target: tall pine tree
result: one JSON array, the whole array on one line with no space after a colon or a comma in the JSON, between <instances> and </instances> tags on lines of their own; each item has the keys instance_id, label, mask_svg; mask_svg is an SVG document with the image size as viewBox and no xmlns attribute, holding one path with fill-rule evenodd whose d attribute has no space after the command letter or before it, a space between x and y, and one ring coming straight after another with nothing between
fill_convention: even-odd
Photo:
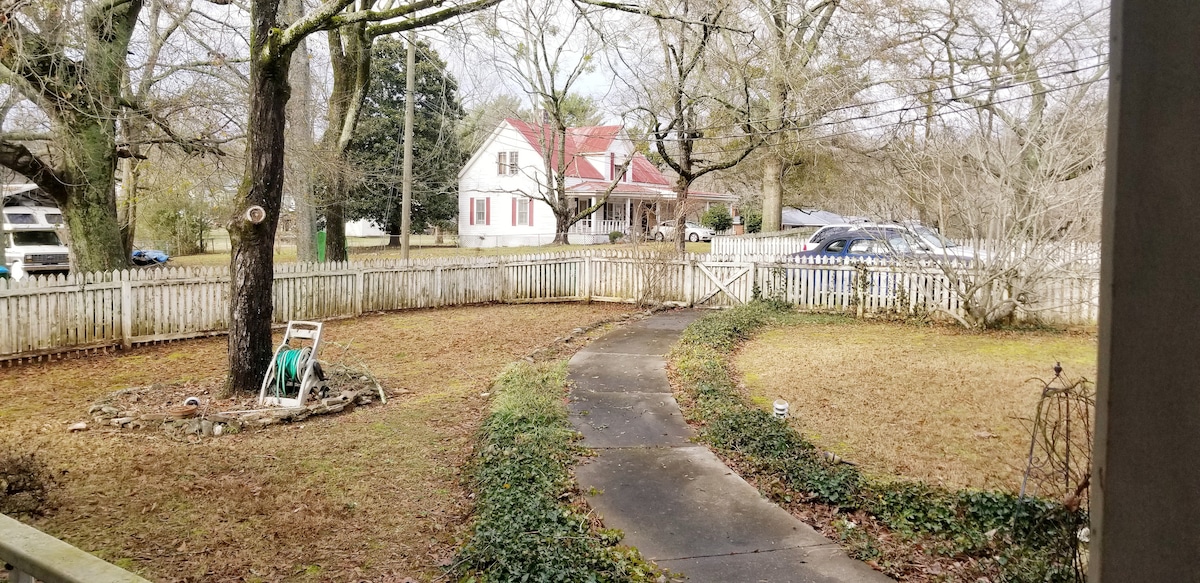
<instances>
[{"instance_id":1,"label":"tall pine tree","mask_svg":"<svg viewBox=\"0 0 1200 583\"><path fill-rule=\"evenodd\" d=\"M376 42L371 67L371 82L349 150L350 157L360 173L360 179L350 193L346 208L348 219L367 219L389 232L391 245L399 245L401 218L401 178L406 79L405 62L406 42L397 38L381 38ZM418 43L416 62L412 226L413 233L453 220L457 209L457 175L466 157L458 139L457 124L466 115L457 97L457 82L449 73L444 62L426 43Z\"/></svg>"}]
</instances>

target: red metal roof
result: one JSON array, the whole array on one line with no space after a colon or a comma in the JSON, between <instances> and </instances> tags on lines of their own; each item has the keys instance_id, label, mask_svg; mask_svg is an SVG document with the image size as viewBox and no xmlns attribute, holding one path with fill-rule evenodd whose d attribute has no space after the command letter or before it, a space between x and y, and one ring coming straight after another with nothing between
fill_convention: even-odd
<instances>
[{"instance_id":1,"label":"red metal roof","mask_svg":"<svg viewBox=\"0 0 1200 583\"><path fill-rule=\"evenodd\" d=\"M564 152L569 159L566 171L567 176L588 180L608 180L607 174L601 172L584 157L585 155L603 153L610 150L614 141L620 133L622 126L587 126L583 127L567 128ZM543 155L543 144L549 146L556 158L559 148L553 146L554 134L550 126L542 125L532 125L515 118L507 118L505 121L517 129L535 151ZM635 183L648 184L666 187L670 187L672 183L643 154L635 153L630 166L630 180ZM557 167L558 162L555 157L551 163Z\"/></svg>"},{"instance_id":2,"label":"red metal roof","mask_svg":"<svg viewBox=\"0 0 1200 583\"><path fill-rule=\"evenodd\" d=\"M630 167L631 175L630 177L633 182L653 184L664 186L671 186L671 181L643 155L637 152L633 157Z\"/></svg>"},{"instance_id":3,"label":"red metal roof","mask_svg":"<svg viewBox=\"0 0 1200 583\"><path fill-rule=\"evenodd\" d=\"M586 126L586 127L567 128L567 135L574 143L576 152L582 154L606 153L621 129L621 126Z\"/></svg>"},{"instance_id":4,"label":"red metal roof","mask_svg":"<svg viewBox=\"0 0 1200 583\"><path fill-rule=\"evenodd\" d=\"M612 194L619 195L631 194L642 195L662 196L667 194L662 189L629 183L620 183L613 189ZM582 192L603 194L610 187L610 182L585 181L571 186L567 189L574 192Z\"/></svg>"},{"instance_id":5,"label":"red metal roof","mask_svg":"<svg viewBox=\"0 0 1200 583\"><path fill-rule=\"evenodd\" d=\"M555 143L556 137L551 127L547 126L533 126L515 118L507 118L506 122L516 128L536 152L544 156L543 145L550 148L552 155L551 164L556 167L560 164L557 158L560 149ZM606 177L584 158L578 146L581 141L578 135L572 135L571 130L581 128L569 128L566 138L566 144L561 148L568 160L565 170L566 176L588 179L605 179Z\"/></svg>"}]
</instances>

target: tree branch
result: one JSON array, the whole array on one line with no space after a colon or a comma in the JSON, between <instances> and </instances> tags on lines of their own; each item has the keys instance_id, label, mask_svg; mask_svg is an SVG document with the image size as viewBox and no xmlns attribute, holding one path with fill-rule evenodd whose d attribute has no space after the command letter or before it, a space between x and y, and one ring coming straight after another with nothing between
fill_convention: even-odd
<instances>
[{"instance_id":1,"label":"tree branch","mask_svg":"<svg viewBox=\"0 0 1200 583\"><path fill-rule=\"evenodd\" d=\"M66 200L66 184L55 169L51 168L48 164L22 144L0 139L0 164L29 179L61 203Z\"/></svg>"},{"instance_id":2,"label":"tree branch","mask_svg":"<svg viewBox=\"0 0 1200 583\"><path fill-rule=\"evenodd\" d=\"M477 0L470 3L442 10L412 19L407 19L399 22L375 25L368 28L367 33L372 38L388 34L408 31L438 23L454 17L480 11L500 3L502 0Z\"/></svg>"},{"instance_id":3,"label":"tree branch","mask_svg":"<svg viewBox=\"0 0 1200 583\"><path fill-rule=\"evenodd\" d=\"M0 134L0 140L4 141L17 142L50 141L54 139L53 135L47 133L35 132L5 132Z\"/></svg>"},{"instance_id":4,"label":"tree branch","mask_svg":"<svg viewBox=\"0 0 1200 583\"><path fill-rule=\"evenodd\" d=\"M577 4L586 4L592 6L645 16L659 20L666 20L695 25L712 25L712 23L701 20L694 20L662 12L634 3L630 3L607 0L572 0ZM723 25L715 25L716 28L744 34L752 34L753 31L739 29Z\"/></svg>"}]
</instances>

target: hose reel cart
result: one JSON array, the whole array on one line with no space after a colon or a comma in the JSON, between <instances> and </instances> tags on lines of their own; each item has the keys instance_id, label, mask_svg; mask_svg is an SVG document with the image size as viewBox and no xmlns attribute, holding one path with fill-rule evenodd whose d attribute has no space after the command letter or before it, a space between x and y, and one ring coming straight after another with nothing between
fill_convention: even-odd
<instances>
[{"instance_id":1,"label":"hose reel cart","mask_svg":"<svg viewBox=\"0 0 1200 583\"><path fill-rule=\"evenodd\" d=\"M326 391L324 375L317 360L322 328L321 322L293 321L288 323L282 342L276 349L262 384L258 401L262 406L304 407L310 394L315 390L322 395Z\"/></svg>"}]
</instances>

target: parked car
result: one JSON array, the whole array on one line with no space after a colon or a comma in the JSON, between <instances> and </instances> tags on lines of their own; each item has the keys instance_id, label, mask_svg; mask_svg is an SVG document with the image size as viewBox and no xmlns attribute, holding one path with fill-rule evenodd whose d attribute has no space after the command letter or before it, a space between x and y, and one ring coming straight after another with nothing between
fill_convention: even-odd
<instances>
[{"instance_id":1,"label":"parked car","mask_svg":"<svg viewBox=\"0 0 1200 583\"><path fill-rule=\"evenodd\" d=\"M688 221L685 226L685 239L692 242L705 241L711 241L715 234L714 230L700 225L696 223ZM670 240L674 239L675 233L675 221L663 221L656 226L654 232L654 238L659 241Z\"/></svg>"},{"instance_id":2,"label":"parked car","mask_svg":"<svg viewBox=\"0 0 1200 583\"><path fill-rule=\"evenodd\" d=\"M883 229L897 232L907 243L912 253L930 259L942 259L960 261L970 261L982 258L980 253L966 246L961 246L946 238L933 229L915 222L909 223L865 223L828 225L820 228L810 236L803 249L807 251L816 249L826 242L835 237L860 230Z\"/></svg>"},{"instance_id":3,"label":"parked car","mask_svg":"<svg viewBox=\"0 0 1200 583\"><path fill-rule=\"evenodd\" d=\"M862 227L828 232L813 248L793 254L792 257L802 258L809 257L854 258L862 259L871 258L891 259L900 258L916 258L920 255L911 244L907 234L903 229L894 227Z\"/></svg>"},{"instance_id":4,"label":"parked car","mask_svg":"<svg viewBox=\"0 0 1200 583\"><path fill-rule=\"evenodd\" d=\"M961 261L972 261L976 260L985 261L986 257L984 251L974 249L969 246L957 244L943 236L933 228L917 223L905 223L904 226L911 232L920 239L923 244L928 247L927 252L935 257Z\"/></svg>"}]
</instances>

